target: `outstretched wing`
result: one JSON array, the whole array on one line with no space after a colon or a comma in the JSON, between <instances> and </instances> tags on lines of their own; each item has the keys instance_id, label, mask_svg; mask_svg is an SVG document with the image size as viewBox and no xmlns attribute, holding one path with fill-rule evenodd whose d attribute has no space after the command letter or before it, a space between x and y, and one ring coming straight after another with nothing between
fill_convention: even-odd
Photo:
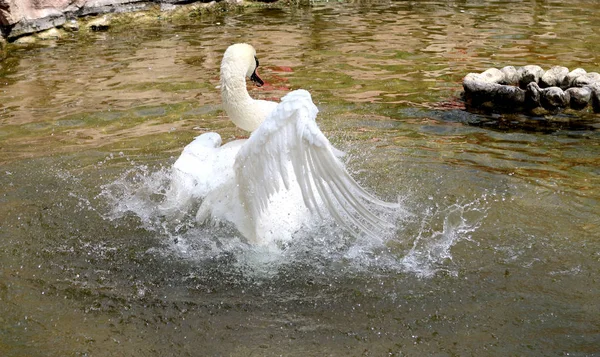
<instances>
[{"instance_id":1,"label":"outstretched wing","mask_svg":"<svg viewBox=\"0 0 600 357\"><path fill-rule=\"evenodd\" d=\"M367 202L390 208L397 208L398 204L392 204L381 201L364 190L348 173L336 155L337 151L319 129L315 121L318 111L308 91L296 90L286 95L275 109L252 135L237 154L234 166L242 202L251 218L258 219L269 203L269 198L281 189L282 184L288 189L298 189L290 186L297 184L301 191L304 202L311 212L321 213L321 207L325 208L339 224L355 234L360 231L373 236L390 224L372 213L366 206ZM290 162L293 169L288 169Z\"/></svg>"}]
</instances>

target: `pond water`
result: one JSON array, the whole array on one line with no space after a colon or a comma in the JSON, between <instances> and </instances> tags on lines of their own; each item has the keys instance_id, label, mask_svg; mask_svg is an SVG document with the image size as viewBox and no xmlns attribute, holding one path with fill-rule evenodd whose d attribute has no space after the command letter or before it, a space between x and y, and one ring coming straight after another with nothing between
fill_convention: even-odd
<instances>
[{"instance_id":1,"label":"pond water","mask_svg":"<svg viewBox=\"0 0 600 357\"><path fill-rule=\"evenodd\" d=\"M462 1L321 3L289 8L256 8L177 21L156 20L118 26L107 32L77 34L36 47L10 47L0 65L0 356L158 356L177 355L276 356L427 356L600 355L600 117L588 111L532 117L515 114L481 114L465 112L459 99L463 75L495 66L537 64L546 69L555 64L598 72L600 63L600 9L594 1ZM227 141L246 134L232 125L220 108L219 63L226 46L236 42L251 42L257 49L266 86L250 89L254 98L280 98L288 89L308 88L320 110L318 124L336 146L348 152L346 166L363 185L383 199L401 201L394 234L377 241L352 237L327 223L317 231L301 232L289 243L257 248L248 246L231 227L195 226L191 218L169 223L154 211L169 180L169 167L192 137L215 130Z\"/></svg>"}]
</instances>

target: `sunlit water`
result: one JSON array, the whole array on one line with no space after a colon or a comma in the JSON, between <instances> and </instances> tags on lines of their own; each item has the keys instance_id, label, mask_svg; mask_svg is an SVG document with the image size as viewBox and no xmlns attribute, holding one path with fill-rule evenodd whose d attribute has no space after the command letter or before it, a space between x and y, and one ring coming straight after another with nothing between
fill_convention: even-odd
<instances>
[{"instance_id":1,"label":"sunlit water","mask_svg":"<svg viewBox=\"0 0 600 357\"><path fill-rule=\"evenodd\" d=\"M130 355L323 356L426 356L600 355L600 118L589 111L535 116L466 113L459 100L462 76L494 66L537 64L547 68L556 64L593 71L600 70L600 10L594 1L505 3L507 2L400 2L316 3L312 7L255 9L192 19L187 23L156 20L103 33L78 35L41 46L12 48L0 65L0 356ZM381 198L401 202L402 209L389 217L396 229L377 240L351 236L327 220L296 234L293 240L256 248L248 245L232 227L194 225L194 212L178 221L167 221L155 211L169 183L169 168L184 146L202 132L218 131L226 141L245 134L233 127L219 107L218 70L221 55L229 44L244 41L256 45L267 87L250 90L255 98L280 98L288 89L307 88L320 108L319 125L337 147L348 152L345 163L358 181Z\"/></svg>"}]
</instances>

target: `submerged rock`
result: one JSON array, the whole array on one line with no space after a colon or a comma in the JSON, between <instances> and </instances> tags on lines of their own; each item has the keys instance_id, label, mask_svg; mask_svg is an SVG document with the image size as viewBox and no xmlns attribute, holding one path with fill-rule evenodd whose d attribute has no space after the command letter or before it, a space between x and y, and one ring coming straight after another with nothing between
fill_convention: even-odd
<instances>
[{"instance_id":1,"label":"submerged rock","mask_svg":"<svg viewBox=\"0 0 600 357\"><path fill-rule=\"evenodd\" d=\"M110 17L106 16L102 16L98 18L88 22L86 25L87 28L93 31L105 31L109 29L111 22Z\"/></svg>"},{"instance_id":2,"label":"submerged rock","mask_svg":"<svg viewBox=\"0 0 600 357\"><path fill-rule=\"evenodd\" d=\"M34 44L39 41L37 39L35 36L23 36L18 38L14 41L15 44L24 45L29 45Z\"/></svg>"},{"instance_id":3,"label":"submerged rock","mask_svg":"<svg viewBox=\"0 0 600 357\"><path fill-rule=\"evenodd\" d=\"M72 19L63 24L63 29L73 32L79 31L80 27L78 20Z\"/></svg>"},{"instance_id":4,"label":"submerged rock","mask_svg":"<svg viewBox=\"0 0 600 357\"><path fill-rule=\"evenodd\" d=\"M56 28L52 28L41 32L37 34L37 37L41 40L45 40L58 39L63 37L63 33L57 29Z\"/></svg>"}]
</instances>

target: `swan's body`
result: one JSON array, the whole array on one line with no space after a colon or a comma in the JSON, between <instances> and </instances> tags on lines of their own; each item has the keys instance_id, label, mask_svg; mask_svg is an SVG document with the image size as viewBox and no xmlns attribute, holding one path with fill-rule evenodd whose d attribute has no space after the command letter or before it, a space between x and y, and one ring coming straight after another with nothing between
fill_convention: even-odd
<instances>
[{"instance_id":1,"label":"swan's body","mask_svg":"<svg viewBox=\"0 0 600 357\"><path fill-rule=\"evenodd\" d=\"M315 214L327 212L340 224L352 232L362 232L372 235L384 228L386 223L371 213L364 203L368 202L386 207L397 207L377 199L366 192L352 179L336 156L336 151L319 129L315 121L318 111L307 91L297 90L286 95L279 104L272 102L255 100L249 97L244 79L248 77L262 84L256 73L257 61L252 46L237 43L226 50L221 67L221 89L224 109L235 124L242 129L253 131L248 140L238 140L221 146L221 137L215 133L204 133L188 145L174 165L172 187L163 206L164 211L173 213L176 207L186 209L197 199L203 200L196 217L201 222L211 218L217 221L230 221L252 243L260 244L279 238L287 238L304 225L309 225Z\"/></svg>"}]
</instances>

